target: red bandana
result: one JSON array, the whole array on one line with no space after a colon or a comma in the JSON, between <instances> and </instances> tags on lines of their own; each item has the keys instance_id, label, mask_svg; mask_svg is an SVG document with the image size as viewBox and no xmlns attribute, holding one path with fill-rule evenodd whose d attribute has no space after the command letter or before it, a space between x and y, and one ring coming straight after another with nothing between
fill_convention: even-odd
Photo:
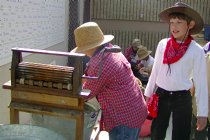
<instances>
[{"instance_id":1,"label":"red bandana","mask_svg":"<svg viewBox=\"0 0 210 140\"><path fill-rule=\"evenodd\" d=\"M179 44L179 42L178 44L173 36L170 36L172 37L168 40L164 54L163 63L164 64L171 64L177 62L186 52L189 46L189 45L193 39L191 36L188 36L184 43Z\"/></svg>"}]
</instances>

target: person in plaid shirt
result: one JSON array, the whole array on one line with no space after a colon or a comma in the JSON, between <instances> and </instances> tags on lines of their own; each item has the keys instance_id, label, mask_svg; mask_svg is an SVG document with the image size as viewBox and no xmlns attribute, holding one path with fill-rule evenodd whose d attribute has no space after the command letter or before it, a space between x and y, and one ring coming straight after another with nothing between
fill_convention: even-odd
<instances>
[{"instance_id":1,"label":"person in plaid shirt","mask_svg":"<svg viewBox=\"0 0 210 140\"><path fill-rule=\"evenodd\" d=\"M90 60L86 68L85 72L85 76L90 77L85 80L83 84L83 89L87 89L91 90L90 95L86 98L90 99L96 97L101 106L104 125L104 129L109 132L109 136L110 140L138 140L140 129L147 116L147 110L146 103L142 94L139 86L137 80L133 74L130 64L125 57L121 52L110 52L110 50L117 47L109 43L114 37L113 35L104 35L97 23L93 22L88 22L79 26L74 32L75 40L77 47L70 52L83 53L90 57Z\"/></svg>"},{"instance_id":2,"label":"person in plaid shirt","mask_svg":"<svg viewBox=\"0 0 210 140\"><path fill-rule=\"evenodd\" d=\"M137 53L138 49L143 47L140 43L140 39L137 39L137 38L133 40L131 44L130 44L128 48L125 49L124 55L128 61L131 65L131 68L134 74L134 76L139 77L140 77L139 79L141 80L141 75L139 73L139 69L138 65L140 65L141 61L142 60L136 60L135 57Z\"/></svg>"},{"instance_id":3,"label":"person in plaid shirt","mask_svg":"<svg viewBox=\"0 0 210 140\"><path fill-rule=\"evenodd\" d=\"M136 54L138 50L138 49L142 47L140 41L140 39L137 39L137 38L133 40L131 44L130 46L129 44L129 47L125 49L125 50L124 54L127 59L129 62L136 61L135 58Z\"/></svg>"}]
</instances>

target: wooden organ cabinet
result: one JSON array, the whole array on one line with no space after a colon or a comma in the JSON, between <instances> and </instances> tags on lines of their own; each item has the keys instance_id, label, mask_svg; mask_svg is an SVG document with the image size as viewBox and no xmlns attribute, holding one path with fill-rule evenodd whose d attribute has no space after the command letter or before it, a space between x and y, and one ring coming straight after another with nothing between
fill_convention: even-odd
<instances>
[{"instance_id":1,"label":"wooden organ cabinet","mask_svg":"<svg viewBox=\"0 0 210 140\"><path fill-rule=\"evenodd\" d=\"M11 81L6 82L3 86L4 89L11 89L11 101L9 105L10 111L10 123L13 124L19 123L19 111L31 113L36 113L50 115L72 119L76 119L76 130L75 134L76 140L83 140L84 102L83 98L80 94L81 90L81 77L83 73L83 67L82 60L84 56L83 54L77 54L66 52L53 51L33 49L19 48L13 48L12 51L11 76ZM75 60L74 66L72 67L55 65L27 62L23 61L22 53L32 53L48 55L66 56Z\"/></svg>"}]
</instances>

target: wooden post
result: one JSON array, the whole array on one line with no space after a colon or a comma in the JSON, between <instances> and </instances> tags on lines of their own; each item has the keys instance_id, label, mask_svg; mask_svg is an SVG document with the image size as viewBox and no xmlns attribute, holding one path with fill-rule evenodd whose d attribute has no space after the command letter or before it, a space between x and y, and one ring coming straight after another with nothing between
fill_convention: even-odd
<instances>
[{"instance_id":1,"label":"wooden post","mask_svg":"<svg viewBox=\"0 0 210 140\"><path fill-rule=\"evenodd\" d=\"M82 136L84 129L83 131L84 125L84 113L82 112L81 111L80 115L75 118L76 120L76 130L75 134L76 140L83 140L83 134Z\"/></svg>"},{"instance_id":2,"label":"wooden post","mask_svg":"<svg viewBox=\"0 0 210 140\"><path fill-rule=\"evenodd\" d=\"M19 111L13 108L10 108L10 123L13 124L19 124Z\"/></svg>"}]
</instances>

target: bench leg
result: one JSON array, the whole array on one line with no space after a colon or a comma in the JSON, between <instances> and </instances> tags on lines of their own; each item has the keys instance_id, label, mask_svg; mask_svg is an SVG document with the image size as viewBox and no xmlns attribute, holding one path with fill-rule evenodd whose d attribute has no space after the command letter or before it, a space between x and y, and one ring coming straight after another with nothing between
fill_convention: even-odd
<instances>
[{"instance_id":1,"label":"bench leg","mask_svg":"<svg viewBox=\"0 0 210 140\"><path fill-rule=\"evenodd\" d=\"M10 109L10 123L13 124L19 124L19 111L15 109L11 108Z\"/></svg>"},{"instance_id":2,"label":"bench leg","mask_svg":"<svg viewBox=\"0 0 210 140\"><path fill-rule=\"evenodd\" d=\"M76 135L75 133L76 139L77 140L83 140L83 134L84 120L84 113L82 113L74 119L76 119L76 133L75 131Z\"/></svg>"}]
</instances>

